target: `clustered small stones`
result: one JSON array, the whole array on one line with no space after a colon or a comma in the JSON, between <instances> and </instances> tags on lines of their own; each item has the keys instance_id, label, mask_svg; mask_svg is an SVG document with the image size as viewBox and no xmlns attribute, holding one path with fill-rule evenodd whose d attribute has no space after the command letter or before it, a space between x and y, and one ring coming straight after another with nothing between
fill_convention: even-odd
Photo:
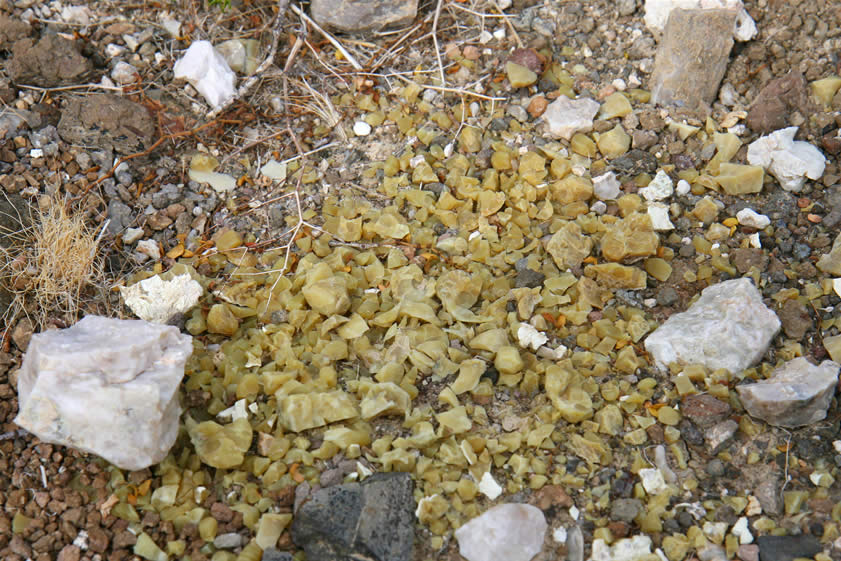
<instances>
[{"instance_id":1,"label":"clustered small stones","mask_svg":"<svg viewBox=\"0 0 841 561\"><path fill-rule=\"evenodd\" d=\"M75 452L16 438L0 439L0 550L7 559L127 559L142 534L173 556L190 555L192 559L233 559L253 539L262 514L290 514L311 490L379 470L400 469L415 473L417 499L429 498L420 514L426 548L441 550L452 530L491 504L476 491L483 465L504 485L506 497L534 503L546 512L551 526L581 527L587 539L614 540L644 531L673 560L710 541L719 542L729 554L749 555L729 528L748 515L752 534L812 534L828 545L841 536L838 484L811 474L839 479L838 427L815 426L788 437L744 416L731 388L745 374L691 369L688 375L710 393L682 395L633 350L634 337L615 325L647 331L670 314L684 309L702 286L742 275L751 275L782 320L784 335L765 364L748 375L761 378L776 361L802 354L820 359L835 350L817 335L836 337L840 327L832 311L841 301L814 263L832 244L839 212L837 164L830 163L821 181L792 196L767 183L763 194L733 197L701 188L674 195L668 211L677 231L663 233L650 256L668 264L638 261L622 265L649 272L639 291L599 285L622 276L587 274L589 252L567 272L559 269L543 247L561 226L557 207L541 218L540 201L523 192L526 225L494 217L505 208L446 178L453 168L478 178L496 162L500 173L519 173L528 153L543 154L545 174L562 147L541 137L536 98L564 88L601 99L623 88L635 109L620 119L597 119L592 129L602 135L620 123L630 136L630 151L617 158L588 160L583 174L612 171L620 176L624 203L606 200L600 216L624 216L645 208L637 193L665 164L676 181L682 172L702 168L716 155L713 143L669 125L667 113L647 105L639 83L652 68L654 41L625 7L614 21L605 2L524 8L512 22L519 33L535 32L534 52L584 71L540 77L527 97L507 90L507 82L490 85L485 93L513 94L512 106L475 103L458 119L459 103L430 89L412 87L335 101L368 127L359 143L392 142L395 158L353 164L351 151L329 154L339 174L366 167L359 184L392 198L390 208L354 197L306 193L324 206L319 222L329 234L310 232L295 245L296 272L284 278L265 272L283 263L283 252L247 253L243 245L257 240L252 219L238 216L200 184L171 182L181 164L166 157L156 163L160 187L136 195L141 173L131 165L101 184L108 206L94 211L112 220L108 233L124 237L133 227L166 251L181 242L194 251L208 226L232 226L214 235L217 255L188 261L203 275L228 279L184 324L199 340L185 397L190 414L207 423L243 398L250 405L242 462L232 469L208 469L186 437L155 470L126 473ZM821 42L839 35L810 2L778 3L776 12L749 5L757 22L789 21L773 38L746 46L730 65L717 118L755 98L761 84L796 67L811 81L835 72ZM113 153L67 147L55 134L56 112L28 92L15 99L13 89L7 99L32 116L0 148L0 184L9 192L36 197L63 189L77 194L97 178L92 166L109 169ZM348 392L386 415L297 432L280 429L275 392L290 380L264 366L289 348L301 356L296 382L308 390ZM529 320L551 335L549 350L567 347L573 372L564 373L571 389L545 389L549 360L517 346L512 326ZM373 294L399 291L415 300L371 331L386 357L407 364L371 382L373 355L360 341L358 315L390 312ZM446 344L414 349L441 330L423 327L434 319L461 331L471 324L451 320L463 312L492 315L507 350L473 347L464 333L454 333ZM647 495L637 474L650 467L649 445L666 445L670 467L680 474L685 495ZM489 293L474 298L469 287L457 284L451 299L473 298L476 306L444 308L422 290L427 279L467 268ZM477 218L452 212L441 201L475 196L484 207L481 238L501 234L497 256L484 253L485 276L470 255L484 251L465 228ZM95 39L138 52L132 63L140 71L155 55L154 38L124 21ZM474 355L487 364L466 393L454 394L455 372L435 374L429 360ZM11 354L0 353L0 427L9 432L16 407ZM838 128L830 111L796 115L805 108L789 107L811 141ZM771 219L770 227L757 232L732 221L749 199L751 208ZM457 48L449 52L462 69L449 76L457 83L476 74L473 54ZM600 301L576 320L572 309L563 322L556 309L583 297ZM277 205L272 226L276 232L288 227L295 209ZM533 296L558 281L555 306L542 306ZM318 284L327 277L311 272L326 263L345 286ZM735 231L713 243L703 236L714 224ZM505 61L484 53L477 63L500 69ZM415 441L415 453L393 446L395 438ZM323 169L292 167L289 173L327 175ZM549 45L558 33L569 37L559 53ZM705 121L689 114L682 125L704 129ZM583 151L596 142L588 132L576 141ZM291 550L291 535L285 530L276 545ZM623 80L607 94L604 76ZM33 16L50 17L40 6L26 6ZM411 245L395 242L403 231L411 231ZM609 351L593 350L607 338L615 339ZM145 264L153 256L135 251L133 260ZM459 139L453 135L462 118L468 126ZM763 250L744 242L756 232ZM456 159L445 165L449 141ZM490 305L513 289L516 297ZM319 316L306 305L334 311ZM496 451L480 458L495 438ZM571 164L585 165L570 149ZM814 514L800 524L804 507ZM707 524L726 522L723 532ZM595 230L600 220L583 221Z\"/></svg>"}]
</instances>

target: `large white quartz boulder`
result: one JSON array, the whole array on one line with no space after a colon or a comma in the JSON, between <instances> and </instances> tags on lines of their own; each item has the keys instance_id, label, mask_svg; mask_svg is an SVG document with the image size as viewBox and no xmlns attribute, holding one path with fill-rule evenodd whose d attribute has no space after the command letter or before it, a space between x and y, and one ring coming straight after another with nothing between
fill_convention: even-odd
<instances>
[{"instance_id":1,"label":"large white quartz boulder","mask_svg":"<svg viewBox=\"0 0 841 561\"><path fill-rule=\"evenodd\" d=\"M455 531L455 536L459 543L459 553L468 561L530 561L542 548L546 530L548 526L541 510L531 505L515 503L509 503L496 506L468 522Z\"/></svg>"},{"instance_id":2,"label":"large white quartz boulder","mask_svg":"<svg viewBox=\"0 0 841 561\"><path fill-rule=\"evenodd\" d=\"M645 348L653 357L658 367L665 370L670 363L701 364L712 370L724 368L733 373L737 373L758 362L779 330L781 324L775 313L764 305L760 294L750 279L740 278L719 283L704 289L700 297L687 311L673 315L646 338Z\"/></svg>"},{"instance_id":3,"label":"large white quartz boulder","mask_svg":"<svg viewBox=\"0 0 841 561\"><path fill-rule=\"evenodd\" d=\"M750 415L761 419L773 425L792 428L817 423L825 418L838 381L839 364L832 361L824 361L819 365L813 365L805 357L798 357L784 364L773 371L769 379L737 387L742 404Z\"/></svg>"},{"instance_id":4,"label":"large white quartz boulder","mask_svg":"<svg viewBox=\"0 0 841 561\"><path fill-rule=\"evenodd\" d=\"M177 393L186 362L192 351L192 337L181 334L176 327L150 323L142 320L125 320L95 316L87 316L70 328L33 335L19 373L18 388L20 411L14 422L44 441L68 446L96 454L123 469L137 470L161 462L177 438L180 409Z\"/></svg>"}]
</instances>

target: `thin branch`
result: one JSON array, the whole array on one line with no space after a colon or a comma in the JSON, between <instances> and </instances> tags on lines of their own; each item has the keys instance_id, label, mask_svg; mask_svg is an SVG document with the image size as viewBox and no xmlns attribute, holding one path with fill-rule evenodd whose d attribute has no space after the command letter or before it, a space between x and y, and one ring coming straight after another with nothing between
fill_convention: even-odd
<instances>
[{"instance_id":1,"label":"thin branch","mask_svg":"<svg viewBox=\"0 0 841 561\"><path fill-rule=\"evenodd\" d=\"M440 75L441 86L446 88L446 81L437 37L438 31L438 24L443 0L438 0L437 3L433 21L432 31L432 35L434 47Z\"/></svg>"},{"instance_id":2,"label":"thin branch","mask_svg":"<svg viewBox=\"0 0 841 561\"><path fill-rule=\"evenodd\" d=\"M470 96L489 101L506 101L508 98L496 97L490 96L467 90L456 88L433 86L432 85L420 84L399 74L393 74L398 78L408 83L416 85L423 88L449 93L457 93L455 94Z\"/></svg>"},{"instance_id":3,"label":"thin branch","mask_svg":"<svg viewBox=\"0 0 841 561\"><path fill-rule=\"evenodd\" d=\"M290 4L291 9L306 22L320 32L342 55L356 70L362 70L363 68L343 45L334 37L322 28L313 20L302 11L299 7L294 4Z\"/></svg>"}]
</instances>

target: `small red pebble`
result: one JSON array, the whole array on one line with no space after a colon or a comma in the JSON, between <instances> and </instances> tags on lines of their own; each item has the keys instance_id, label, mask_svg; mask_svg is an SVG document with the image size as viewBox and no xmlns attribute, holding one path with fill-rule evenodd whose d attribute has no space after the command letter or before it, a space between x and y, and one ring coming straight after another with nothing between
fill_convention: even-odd
<instances>
[{"instance_id":1,"label":"small red pebble","mask_svg":"<svg viewBox=\"0 0 841 561\"><path fill-rule=\"evenodd\" d=\"M807 216L807 220L813 223L818 223L822 222L822 217L818 215L809 213Z\"/></svg>"},{"instance_id":2,"label":"small red pebble","mask_svg":"<svg viewBox=\"0 0 841 561\"><path fill-rule=\"evenodd\" d=\"M468 45L463 48L463 56L468 60L477 60L480 56L480 52L478 48L472 45Z\"/></svg>"},{"instance_id":3,"label":"small red pebble","mask_svg":"<svg viewBox=\"0 0 841 561\"><path fill-rule=\"evenodd\" d=\"M811 203L810 199L806 198L798 198L797 201L797 206L800 208L806 208Z\"/></svg>"},{"instance_id":4,"label":"small red pebble","mask_svg":"<svg viewBox=\"0 0 841 561\"><path fill-rule=\"evenodd\" d=\"M533 97L527 108L528 113L534 118L540 117L545 111L548 105L548 101L541 95Z\"/></svg>"}]
</instances>

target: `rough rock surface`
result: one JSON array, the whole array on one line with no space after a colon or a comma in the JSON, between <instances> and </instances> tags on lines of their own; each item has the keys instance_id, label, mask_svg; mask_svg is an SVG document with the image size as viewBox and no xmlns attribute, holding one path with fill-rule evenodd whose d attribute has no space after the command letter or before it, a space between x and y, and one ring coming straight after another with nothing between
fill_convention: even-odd
<instances>
[{"instance_id":1,"label":"rough rock surface","mask_svg":"<svg viewBox=\"0 0 841 561\"><path fill-rule=\"evenodd\" d=\"M784 128L790 124L790 117L793 112L798 111L804 116L808 116L810 105L809 96L807 92L805 77L798 71L792 69L788 74L770 81L764 86L750 106L746 120L749 127L760 134L767 134L776 130Z\"/></svg>"},{"instance_id":2,"label":"rough rock surface","mask_svg":"<svg viewBox=\"0 0 841 561\"><path fill-rule=\"evenodd\" d=\"M783 365L775 370L769 379L752 384L737 387L741 401L748 413L773 425L788 427L796 427L812 424L825 418L838 380L839 364L832 361L824 361L818 366L812 365L805 357L799 357Z\"/></svg>"},{"instance_id":3,"label":"rough rock surface","mask_svg":"<svg viewBox=\"0 0 841 561\"><path fill-rule=\"evenodd\" d=\"M414 500L412 492L412 481L409 474L393 472L373 475L361 483L351 483L325 488L316 492L297 510L291 531L293 541L305 550L308 561L333 561L365 558L374 561L410 561L414 539Z\"/></svg>"},{"instance_id":4,"label":"rough rock surface","mask_svg":"<svg viewBox=\"0 0 841 561\"><path fill-rule=\"evenodd\" d=\"M31 30L30 26L26 22L10 17L3 13L0 17L0 48L7 50L15 42L27 36Z\"/></svg>"},{"instance_id":5,"label":"rough rock surface","mask_svg":"<svg viewBox=\"0 0 841 561\"><path fill-rule=\"evenodd\" d=\"M45 441L69 446L93 453L124 469L139 470L159 462L166 456L177 435L180 410L177 394L186 361L192 352L192 339L174 327L157 325L140 320L124 320L95 316L87 316L68 329L44 332L33 336L20 371L18 385L20 412L14 422Z\"/></svg>"},{"instance_id":6,"label":"rough rock surface","mask_svg":"<svg viewBox=\"0 0 841 561\"><path fill-rule=\"evenodd\" d=\"M547 526L543 513L536 507L525 504L510 503L496 506L463 525L454 534L459 543L459 553L469 561L528 561L541 551Z\"/></svg>"},{"instance_id":7,"label":"rough rock surface","mask_svg":"<svg viewBox=\"0 0 841 561\"><path fill-rule=\"evenodd\" d=\"M155 323L167 323L175 316L186 312L195 306L204 291L202 285L185 273L166 281L157 275L144 280L129 287L121 287L120 290L126 303L139 318Z\"/></svg>"},{"instance_id":8,"label":"rough rock surface","mask_svg":"<svg viewBox=\"0 0 841 561\"><path fill-rule=\"evenodd\" d=\"M7 193L0 198L0 254L4 254L12 248L15 243L15 233L30 225L30 215L25 200L16 194ZM0 283L0 317L7 317L6 312L12 301L12 294Z\"/></svg>"},{"instance_id":9,"label":"rough rock surface","mask_svg":"<svg viewBox=\"0 0 841 561\"><path fill-rule=\"evenodd\" d=\"M6 69L13 83L51 87L83 83L92 70L92 63L80 53L74 42L54 34L46 34L36 43L33 39L25 38L15 42L12 48L12 57L7 64Z\"/></svg>"},{"instance_id":10,"label":"rough rock surface","mask_svg":"<svg viewBox=\"0 0 841 561\"><path fill-rule=\"evenodd\" d=\"M729 54L733 44L732 35L736 12L729 10L687 10L677 9L672 11L656 54L654 68L650 81L652 103L664 105L676 105L692 109L706 108L716 99L719 85L726 71Z\"/></svg>"},{"instance_id":11,"label":"rough rock surface","mask_svg":"<svg viewBox=\"0 0 841 561\"><path fill-rule=\"evenodd\" d=\"M572 100L565 96L561 96L548 105L542 116L548 127L550 134L557 138L568 140L577 132L586 132L592 130L593 120L600 107L600 103L588 98Z\"/></svg>"},{"instance_id":12,"label":"rough rock surface","mask_svg":"<svg viewBox=\"0 0 841 561\"><path fill-rule=\"evenodd\" d=\"M112 148L119 153L128 154L142 151L151 144L155 134L154 122L146 108L127 99L109 94L101 94L76 98L72 98L62 112L62 116L57 128L60 135L66 142L86 146L96 146L106 148Z\"/></svg>"},{"instance_id":13,"label":"rough rock surface","mask_svg":"<svg viewBox=\"0 0 841 561\"><path fill-rule=\"evenodd\" d=\"M757 363L780 328L780 322L776 315L763 304L760 293L749 279L742 278L723 282L704 289L700 298L685 312L673 315L645 340L645 348L654 358L658 367L663 369L671 362L702 364L711 369L725 368L735 373Z\"/></svg>"},{"instance_id":14,"label":"rough rock surface","mask_svg":"<svg viewBox=\"0 0 841 561\"><path fill-rule=\"evenodd\" d=\"M417 0L340 0L314 0L311 5L311 13L314 20L322 25L346 32L359 32L409 24L417 16Z\"/></svg>"},{"instance_id":15,"label":"rough rock surface","mask_svg":"<svg viewBox=\"0 0 841 561\"><path fill-rule=\"evenodd\" d=\"M756 539L759 547L760 561L792 561L797 558L807 558L815 555L823 550L819 540L813 536L805 534L800 535L780 536L762 536Z\"/></svg>"}]
</instances>

